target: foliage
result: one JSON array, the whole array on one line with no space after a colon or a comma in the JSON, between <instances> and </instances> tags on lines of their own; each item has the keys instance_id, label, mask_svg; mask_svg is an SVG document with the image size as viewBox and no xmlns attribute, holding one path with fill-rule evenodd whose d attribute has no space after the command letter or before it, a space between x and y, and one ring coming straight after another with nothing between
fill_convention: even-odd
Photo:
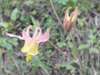
<instances>
[{"instance_id":1,"label":"foliage","mask_svg":"<svg viewBox=\"0 0 100 75\"><path fill-rule=\"evenodd\" d=\"M99 75L100 73L100 24L96 21L98 20L99 22L100 18L96 16L100 16L99 11L100 5L100 1L99 0L95 0L95 2L92 0L0 0L0 74L3 75ZM21 53L21 49L23 45L24 41L21 41L16 38L11 38L4 34L8 32L15 34L21 34L21 31L29 25L33 25L33 29L34 31L35 27L40 26L43 30L44 31L48 28L50 28L50 37L49 41L44 44L40 43L39 54L36 56L34 56L32 62L26 62L25 59L25 54ZM76 24L75 24L70 32L64 32L63 28L62 27L62 22L64 17L64 13L67 8L69 8L70 6L71 8L70 12L74 10L75 7L78 7L80 14L78 17Z\"/></svg>"}]
</instances>

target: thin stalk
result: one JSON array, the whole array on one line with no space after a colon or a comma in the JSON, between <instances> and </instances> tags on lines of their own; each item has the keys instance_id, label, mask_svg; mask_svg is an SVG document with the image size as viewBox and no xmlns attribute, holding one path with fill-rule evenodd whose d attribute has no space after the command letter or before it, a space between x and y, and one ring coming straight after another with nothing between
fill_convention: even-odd
<instances>
[{"instance_id":1,"label":"thin stalk","mask_svg":"<svg viewBox=\"0 0 100 75\"><path fill-rule=\"evenodd\" d=\"M50 0L50 2L53 12L55 15L58 21L61 26L63 25L56 11L52 0Z\"/></svg>"}]
</instances>

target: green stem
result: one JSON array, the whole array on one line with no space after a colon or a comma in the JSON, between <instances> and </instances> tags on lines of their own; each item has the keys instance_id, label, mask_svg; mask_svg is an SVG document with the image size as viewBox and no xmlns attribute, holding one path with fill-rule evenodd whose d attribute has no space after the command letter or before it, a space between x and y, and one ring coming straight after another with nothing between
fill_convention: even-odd
<instances>
[{"instance_id":1,"label":"green stem","mask_svg":"<svg viewBox=\"0 0 100 75\"><path fill-rule=\"evenodd\" d=\"M34 57L36 58L36 60L40 62L39 65L44 71L46 74L47 75L49 75L49 73L44 67L42 64L43 64L40 60L38 56Z\"/></svg>"}]
</instances>

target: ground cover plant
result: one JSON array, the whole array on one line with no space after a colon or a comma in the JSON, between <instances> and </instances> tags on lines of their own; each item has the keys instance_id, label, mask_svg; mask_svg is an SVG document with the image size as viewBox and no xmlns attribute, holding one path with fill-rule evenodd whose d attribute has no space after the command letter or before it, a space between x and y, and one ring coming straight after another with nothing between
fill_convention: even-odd
<instances>
[{"instance_id":1,"label":"ground cover plant","mask_svg":"<svg viewBox=\"0 0 100 75\"><path fill-rule=\"evenodd\" d=\"M100 75L100 0L0 0L0 75Z\"/></svg>"}]
</instances>

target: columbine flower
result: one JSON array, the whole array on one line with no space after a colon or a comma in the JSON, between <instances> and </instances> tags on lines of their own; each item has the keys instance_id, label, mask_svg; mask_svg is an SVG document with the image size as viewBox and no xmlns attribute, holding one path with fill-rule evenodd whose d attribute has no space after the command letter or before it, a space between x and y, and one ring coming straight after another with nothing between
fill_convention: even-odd
<instances>
[{"instance_id":1,"label":"columbine flower","mask_svg":"<svg viewBox=\"0 0 100 75\"><path fill-rule=\"evenodd\" d=\"M63 22L63 27L65 31L70 31L73 26L73 25L76 21L77 17L79 13L77 6L74 11L69 15L69 9L66 10Z\"/></svg>"},{"instance_id":2,"label":"columbine flower","mask_svg":"<svg viewBox=\"0 0 100 75\"><path fill-rule=\"evenodd\" d=\"M24 45L21 50L22 52L26 54L26 61L31 61L32 60L32 56L34 56L38 54L39 53L38 49L39 47L39 43L48 41L49 39L49 30L46 31L48 32L42 33L42 32L40 27L36 27L36 28L32 36L30 36L30 29L32 29L32 26L28 26L26 29L26 31L24 30L23 29L22 36L15 35L8 33L6 34L11 37L15 37L25 41Z\"/></svg>"}]
</instances>

